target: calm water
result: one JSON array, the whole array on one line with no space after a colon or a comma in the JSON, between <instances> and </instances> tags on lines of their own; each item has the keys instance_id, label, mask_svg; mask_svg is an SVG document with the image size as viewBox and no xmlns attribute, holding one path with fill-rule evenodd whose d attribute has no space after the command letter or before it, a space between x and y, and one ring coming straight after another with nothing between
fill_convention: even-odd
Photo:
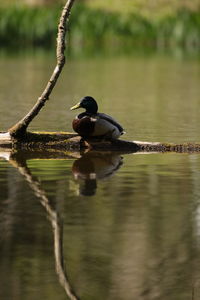
<instances>
[{"instance_id":1,"label":"calm water","mask_svg":"<svg viewBox=\"0 0 200 300\"><path fill-rule=\"evenodd\" d=\"M141 299L180 300L200 300L200 154L144 154L88 153L82 156L78 153L65 153L48 156L43 153L1 153L0 168L0 299L33 300L37 299L60 300L66 299L125 300ZM32 125L30 129L50 131L62 130L71 131L71 120L75 114L67 110L84 95L93 95L98 100L101 111L111 114L122 123L127 133L125 139L136 140L178 142L200 142L199 123L200 89L200 61L194 59L166 57L158 56L126 56L71 59L66 66L61 78L46 107ZM54 65L54 56L41 54L10 57L2 54L0 58L0 98L1 130L5 130L27 112L41 92Z\"/></svg>"}]
</instances>

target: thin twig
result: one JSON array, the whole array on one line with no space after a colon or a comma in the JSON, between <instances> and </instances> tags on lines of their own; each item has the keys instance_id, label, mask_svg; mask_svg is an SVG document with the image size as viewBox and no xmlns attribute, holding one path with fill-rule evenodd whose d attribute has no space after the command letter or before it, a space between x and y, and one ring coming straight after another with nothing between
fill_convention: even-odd
<instances>
[{"instance_id":1,"label":"thin twig","mask_svg":"<svg viewBox=\"0 0 200 300\"><path fill-rule=\"evenodd\" d=\"M56 84L57 81L59 77L63 67L65 63L65 38L67 30L68 20L70 15L71 9L75 0L68 0L65 5L62 11L58 27L57 42L56 54L57 58L57 64L43 92L31 110L22 119L9 129L8 130L8 131L12 137L19 138L23 136L26 132L27 128L32 120L35 118L45 104L46 101L48 100L51 93Z\"/></svg>"}]
</instances>

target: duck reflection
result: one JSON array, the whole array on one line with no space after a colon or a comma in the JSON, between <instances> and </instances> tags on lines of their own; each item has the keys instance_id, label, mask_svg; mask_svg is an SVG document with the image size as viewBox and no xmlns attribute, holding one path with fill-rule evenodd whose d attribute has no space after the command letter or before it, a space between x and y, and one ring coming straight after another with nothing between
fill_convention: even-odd
<instances>
[{"instance_id":1,"label":"duck reflection","mask_svg":"<svg viewBox=\"0 0 200 300\"><path fill-rule=\"evenodd\" d=\"M97 185L97 181L107 178L113 175L120 167L123 163L123 158L116 153L98 152L91 152L86 153L80 158L76 160L73 164L72 168L72 172L79 185L79 194L86 196L91 196L96 193Z\"/></svg>"}]
</instances>

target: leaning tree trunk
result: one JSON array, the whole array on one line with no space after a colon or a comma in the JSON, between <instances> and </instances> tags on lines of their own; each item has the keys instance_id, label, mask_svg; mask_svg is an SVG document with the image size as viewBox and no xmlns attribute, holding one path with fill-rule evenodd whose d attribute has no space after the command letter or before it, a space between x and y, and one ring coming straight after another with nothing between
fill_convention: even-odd
<instances>
[{"instance_id":1,"label":"leaning tree trunk","mask_svg":"<svg viewBox=\"0 0 200 300\"><path fill-rule=\"evenodd\" d=\"M57 64L52 74L48 83L40 97L38 99L36 103L30 111L22 119L9 129L8 130L12 138L19 139L23 138L26 133L27 128L31 122L37 115L45 104L46 101L48 100L51 93L59 77L63 67L65 63L65 54L64 56L65 48L65 38L67 30L68 21L71 9L75 0L68 0L65 5L62 11L58 27L57 42L57 56Z\"/></svg>"}]
</instances>

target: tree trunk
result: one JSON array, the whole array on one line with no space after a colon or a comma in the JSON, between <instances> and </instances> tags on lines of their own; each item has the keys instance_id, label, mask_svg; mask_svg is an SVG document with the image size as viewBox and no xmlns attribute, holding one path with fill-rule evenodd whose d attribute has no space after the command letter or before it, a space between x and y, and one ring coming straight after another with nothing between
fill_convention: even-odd
<instances>
[{"instance_id":1,"label":"tree trunk","mask_svg":"<svg viewBox=\"0 0 200 300\"><path fill-rule=\"evenodd\" d=\"M200 152L200 143L186 143L178 144L170 143L148 142L137 141L113 140L99 140L94 138L92 139L83 140L81 137L76 134L67 132L27 132L25 138L20 140L14 140L7 135L7 133L3 134L0 134L0 148L8 148L18 150L23 150L33 152L33 149L37 154L42 152L48 154L53 154L53 152L62 153L68 151L74 151L79 152L91 150L100 151L117 151L123 153L146 152L176 152L181 153ZM6 138L1 138L1 136L6 135Z\"/></svg>"}]
</instances>

